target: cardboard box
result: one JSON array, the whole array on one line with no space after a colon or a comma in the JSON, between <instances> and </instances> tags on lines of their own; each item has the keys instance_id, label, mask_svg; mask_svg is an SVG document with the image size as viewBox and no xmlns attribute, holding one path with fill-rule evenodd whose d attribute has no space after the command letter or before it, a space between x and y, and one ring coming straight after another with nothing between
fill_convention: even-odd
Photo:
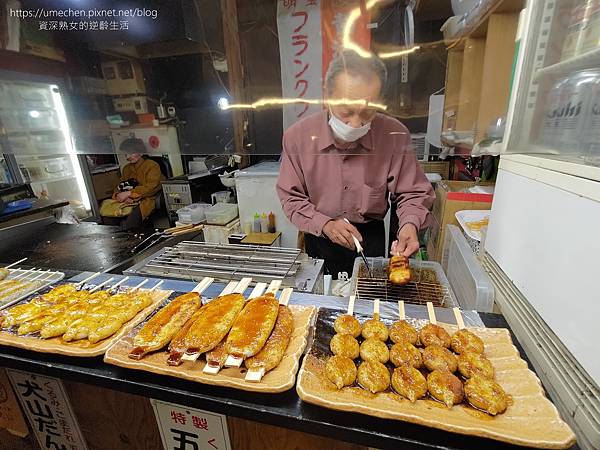
<instances>
[{"instance_id":1,"label":"cardboard box","mask_svg":"<svg viewBox=\"0 0 600 450\"><path fill-rule=\"evenodd\" d=\"M429 239L427 245L428 256L430 260L441 261L446 225L451 224L461 227L460 226L455 216L456 212L462 210L491 210L493 194L475 194L462 191L478 184L486 186L494 185L494 183L485 182L481 183L457 181L445 181L436 184L436 199L433 206L432 214L434 219L434 223L430 229Z\"/></svg>"},{"instance_id":2,"label":"cardboard box","mask_svg":"<svg viewBox=\"0 0 600 450\"><path fill-rule=\"evenodd\" d=\"M119 170L113 170L95 174L92 175L92 179L95 195L98 202L111 197L115 188L117 187L120 181L120 175Z\"/></svg>"}]
</instances>

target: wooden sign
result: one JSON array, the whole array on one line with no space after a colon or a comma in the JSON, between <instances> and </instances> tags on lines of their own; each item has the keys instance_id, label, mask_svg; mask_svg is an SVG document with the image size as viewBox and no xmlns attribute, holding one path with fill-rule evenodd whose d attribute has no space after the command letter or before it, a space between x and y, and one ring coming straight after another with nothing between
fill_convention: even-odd
<instances>
[{"instance_id":1,"label":"wooden sign","mask_svg":"<svg viewBox=\"0 0 600 450\"><path fill-rule=\"evenodd\" d=\"M164 450L231 450L228 431L226 416L162 401L151 399L151 403L153 407L163 444Z\"/></svg>"},{"instance_id":2,"label":"wooden sign","mask_svg":"<svg viewBox=\"0 0 600 450\"><path fill-rule=\"evenodd\" d=\"M83 438L61 380L11 369L6 370L14 390L29 421L31 427L42 449L71 450L87 450L87 446Z\"/></svg>"}]
</instances>

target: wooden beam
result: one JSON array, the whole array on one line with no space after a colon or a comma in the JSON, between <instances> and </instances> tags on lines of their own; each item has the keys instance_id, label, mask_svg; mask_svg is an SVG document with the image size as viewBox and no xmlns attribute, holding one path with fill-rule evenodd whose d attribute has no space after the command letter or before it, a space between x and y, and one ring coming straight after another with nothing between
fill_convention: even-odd
<instances>
[{"instance_id":1,"label":"wooden beam","mask_svg":"<svg viewBox=\"0 0 600 450\"><path fill-rule=\"evenodd\" d=\"M232 103L245 103L244 76L241 55L239 36L237 3L236 0L220 0L223 28L223 33L228 72L229 89ZM238 109L232 109L235 149L236 153L243 155L247 153L244 144L245 127L248 115L244 110Z\"/></svg>"}]
</instances>

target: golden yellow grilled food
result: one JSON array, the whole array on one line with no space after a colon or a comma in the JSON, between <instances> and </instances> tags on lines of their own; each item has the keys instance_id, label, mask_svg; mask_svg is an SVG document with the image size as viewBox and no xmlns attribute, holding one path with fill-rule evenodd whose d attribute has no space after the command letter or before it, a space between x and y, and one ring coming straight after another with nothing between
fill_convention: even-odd
<instances>
[{"instance_id":1,"label":"golden yellow grilled food","mask_svg":"<svg viewBox=\"0 0 600 450\"><path fill-rule=\"evenodd\" d=\"M334 355L338 355L347 357L352 359L356 359L359 355L359 351L360 347L356 339L348 334L337 334L332 337L330 344L330 349Z\"/></svg>"},{"instance_id":2,"label":"golden yellow grilled food","mask_svg":"<svg viewBox=\"0 0 600 450\"><path fill-rule=\"evenodd\" d=\"M422 357L424 366L431 371L438 369L439 370L448 370L451 372L456 372L458 363L456 355L455 355L447 349L438 345L430 345L423 350Z\"/></svg>"},{"instance_id":3,"label":"golden yellow grilled food","mask_svg":"<svg viewBox=\"0 0 600 450\"><path fill-rule=\"evenodd\" d=\"M374 314L372 319L365 321L362 327L362 335L364 339L374 338L380 340L384 342L387 341L389 334L387 327L380 319L379 313Z\"/></svg>"},{"instance_id":4,"label":"golden yellow grilled food","mask_svg":"<svg viewBox=\"0 0 600 450\"><path fill-rule=\"evenodd\" d=\"M422 345L426 347L430 345L439 345L446 348L450 347L451 338L447 331L439 325L428 323L420 330L419 337Z\"/></svg>"},{"instance_id":5,"label":"golden yellow grilled food","mask_svg":"<svg viewBox=\"0 0 600 450\"><path fill-rule=\"evenodd\" d=\"M452 335L451 342L451 347L453 351L459 354L466 352L478 353L482 354L484 351L484 344L482 340L476 335L470 331L464 328L459 330Z\"/></svg>"},{"instance_id":6,"label":"golden yellow grilled food","mask_svg":"<svg viewBox=\"0 0 600 450\"><path fill-rule=\"evenodd\" d=\"M422 366L422 355L419 349L418 349L413 345L405 341L400 341L392 346L390 350L390 361L396 366L407 364L418 369Z\"/></svg>"},{"instance_id":7,"label":"golden yellow grilled food","mask_svg":"<svg viewBox=\"0 0 600 450\"><path fill-rule=\"evenodd\" d=\"M247 368L251 370L264 370L265 373L277 367L281 361L289 344L292 334L294 330L293 317L291 310L286 306L280 304L276 322L271 334L262 348L257 354L245 360L244 363Z\"/></svg>"},{"instance_id":8,"label":"golden yellow grilled food","mask_svg":"<svg viewBox=\"0 0 600 450\"><path fill-rule=\"evenodd\" d=\"M274 327L279 310L279 304L277 299L271 294L267 294L248 301L243 309L236 318L227 337L225 347L228 354L236 358L241 358L245 359L258 353L264 345Z\"/></svg>"},{"instance_id":9,"label":"golden yellow grilled food","mask_svg":"<svg viewBox=\"0 0 600 450\"><path fill-rule=\"evenodd\" d=\"M470 378L476 375L482 376L486 378L493 379L494 377L494 369L490 361L481 354L477 353L468 352L466 353L462 353L458 358L458 371L466 378Z\"/></svg>"},{"instance_id":10,"label":"golden yellow grilled food","mask_svg":"<svg viewBox=\"0 0 600 450\"><path fill-rule=\"evenodd\" d=\"M376 393L384 391L388 389L390 385L390 375L389 371L385 365L377 361L365 361L360 364L357 373L357 379L360 386L372 393Z\"/></svg>"},{"instance_id":11,"label":"golden yellow grilled food","mask_svg":"<svg viewBox=\"0 0 600 450\"><path fill-rule=\"evenodd\" d=\"M411 281L411 271L409 265L409 259L402 255L397 255L391 257L389 261L388 268L388 278L391 283L395 285L404 285Z\"/></svg>"},{"instance_id":12,"label":"golden yellow grilled food","mask_svg":"<svg viewBox=\"0 0 600 450\"><path fill-rule=\"evenodd\" d=\"M331 382L335 384L338 389L354 384L357 374L357 370L353 360L347 357L339 355L334 355L328 359L325 368L325 372L326 376Z\"/></svg>"},{"instance_id":13,"label":"golden yellow grilled food","mask_svg":"<svg viewBox=\"0 0 600 450\"><path fill-rule=\"evenodd\" d=\"M408 365L400 365L394 369L391 379L391 385L396 392L414 403L418 399L424 397L427 393L428 388L426 379L420 371L413 367Z\"/></svg>"},{"instance_id":14,"label":"golden yellow grilled food","mask_svg":"<svg viewBox=\"0 0 600 450\"><path fill-rule=\"evenodd\" d=\"M405 320L400 320L393 323L389 331L389 338L395 343L403 341L407 342L413 345L416 345L418 341L418 334L415 328L411 325Z\"/></svg>"},{"instance_id":15,"label":"golden yellow grilled food","mask_svg":"<svg viewBox=\"0 0 600 450\"><path fill-rule=\"evenodd\" d=\"M464 392L468 402L473 406L491 415L496 415L504 412L508 406L508 396L499 384L488 378L476 375L465 382L464 388Z\"/></svg>"},{"instance_id":16,"label":"golden yellow grilled food","mask_svg":"<svg viewBox=\"0 0 600 450\"><path fill-rule=\"evenodd\" d=\"M174 342L170 347L170 353L167 361L169 365L180 365L183 353L194 354L198 354L208 352L217 346L225 337L229 331L235 319L244 306L245 299L242 294L237 293L227 294L228 295L219 296L200 308L199 314L194 319L193 323L186 332L185 330L178 334Z\"/></svg>"},{"instance_id":17,"label":"golden yellow grilled food","mask_svg":"<svg viewBox=\"0 0 600 450\"><path fill-rule=\"evenodd\" d=\"M361 333L361 326L358 320L352 315L345 314L340 316L335 320L334 324L334 328L337 334L347 334L351 335L356 339Z\"/></svg>"},{"instance_id":18,"label":"golden yellow grilled food","mask_svg":"<svg viewBox=\"0 0 600 450\"><path fill-rule=\"evenodd\" d=\"M432 397L442 402L449 408L463 401L464 395L463 386L460 380L453 374L446 370L434 370L428 374L427 379L428 390Z\"/></svg>"},{"instance_id":19,"label":"golden yellow grilled food","mask_svg":"<svg viewBox=\"0 0 600 450\"><path fill-rule=\"evenodd\" d=\"M133 359L140 359L146 354L153 351L159 350L168 344L182 326L187 322L200 306L200 297L198 293L191 292L179 296L174 299L166 306L157 312L139 331L133 340L133 348L128 356Z\"/></svg>"},{"instance_id":20,"label":"golden yellow grilled food","mask_svg":"<svg viewBox=\"0 0 600 450\"><path fill-rule=\"evenodd\" d=\"M0 268L0 281L4 280L6 278L10 275L10 270L5 268Z\"/></svg>"},{"instance_id":21,"label":"golden yellow grilled food","mask_svg":"<svg viewBox=\"0 0 600 450\"><path fill-rule=\"evenodd\" d=\"M360 356L363 361L367 361L372 360L378 361L382 363L386 363L389 359L389 349L385 343L377 339L370 338L363 341L360 346Z\"/></svg>"},{"instance_id":22,"label":"golden yellow grilled food","mask_svg":"<svg viewBox=\"0 0 600 450\"><path fill-rule=\"evenodd\" d=\"M88 337L89 342L93 344L107 338L115 333L127 322L136 316L139 312L152 304L152 296L148 293L138 293L132 296L124 295L121 300L128 299L127 303L121 303L108 313L103 320L98 321L98 325L91 328Z\"/></svg>"}]
</instances>

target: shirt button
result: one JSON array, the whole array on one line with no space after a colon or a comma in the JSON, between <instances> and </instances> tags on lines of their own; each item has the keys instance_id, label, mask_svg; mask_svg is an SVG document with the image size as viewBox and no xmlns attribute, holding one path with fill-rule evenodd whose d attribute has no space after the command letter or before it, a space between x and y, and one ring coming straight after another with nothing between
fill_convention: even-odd
<instances>
[{"instance_id":1,"label":"shirt button","mask_svg":"<svg viewBox=\"0 0 600 450\"><path fill-rule=\"evenodd\" d=\"M348 190L349 187L348 186L344 186L344 190Z\"/></svg>"},{"instance_id":2,"label":"shirt button","mask_svg":"<svg viewBox=\"0 0 600 450\"><path fill-rule=\"evenodd\" d=\"M347 211L343 211L343 214L347 214Z\"/></svg>"}]
</instances>

